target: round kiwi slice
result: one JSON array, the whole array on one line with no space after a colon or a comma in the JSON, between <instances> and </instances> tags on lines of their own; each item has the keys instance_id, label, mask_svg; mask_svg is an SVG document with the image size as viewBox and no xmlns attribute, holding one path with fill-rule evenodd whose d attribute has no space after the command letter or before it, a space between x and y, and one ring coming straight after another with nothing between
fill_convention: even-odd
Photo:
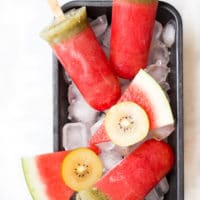
<instances>
[{"instance_id":1,"label":"round kiwi slice","mask_svg":"<svg viewBox=\"0 0 200 200\"><path fill-rule=\"evenodd\" d=\"M78 148L69 153L64 159L62 163L61 175L66 185L70 187L72 189L76 191L84 190L89 188L100 178L102 174L103 168L101 161L97 155L91 150L87 148Z\"/></svg>"},{"instance_id":2,"label":"round kiwi slice","mask_svg":"<svg viewBox=\"0 0 200 200\"><path fill-rule=\"evenodd\" d=\"M148 133L149 129L149 120L147 115L145 111L137 104L133 102L127 101L116 104L112 107L111 108L106 115L104 123L106 131L108 135L114 144L116 144L120 146L129 146L134 144L140 141L146 137Z\"/></svg>"}]
</instances>

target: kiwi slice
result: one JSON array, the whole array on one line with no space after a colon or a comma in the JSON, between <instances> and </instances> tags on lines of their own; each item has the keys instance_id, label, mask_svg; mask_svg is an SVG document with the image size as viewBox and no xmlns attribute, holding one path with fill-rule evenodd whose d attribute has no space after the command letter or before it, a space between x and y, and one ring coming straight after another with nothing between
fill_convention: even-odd
<instances>
[{"instance_id":1,"label":"kiwi slice","mask_svg":"<svg viewBox=\"0 0 200 200\"><path fill-rule=\"evenodd\" d=\"M111 108L106 115L104 123L106 131L108 135L114 144L116 144L120 146L129 146L134 144L140 141L146 137L148 133L149 129L149 120L147 115L143 108L141 107L137 104L133 102L127 101L116 104L112 107Z\"/></svg>"},{"instance_id":2,"label":"kiwi slice","mask_svg":"<svg viewBox=\"0 0 200 200\"><path fill-rule=\"evenodd\" d=\"M109 200L109 199L104 193L99 190L95 188L91 188L91 189L80 191L77 195L77 199L75 200Z\"/></svg>"},{"instance_id":3,"label":"kiwi slice","mask_svg":"<svg viewBox=\"0 0 200 200\"><path fill-rule=\"evenodd\" d=\"M79 191L87 189L91 187L101 176L103 171L103 167L101 161L97 155L91 150L87 148L79 148L70 152L64 159L62 163L61 174L64 181L67 186L76 191Z\"/></svg>"}]
</instances>

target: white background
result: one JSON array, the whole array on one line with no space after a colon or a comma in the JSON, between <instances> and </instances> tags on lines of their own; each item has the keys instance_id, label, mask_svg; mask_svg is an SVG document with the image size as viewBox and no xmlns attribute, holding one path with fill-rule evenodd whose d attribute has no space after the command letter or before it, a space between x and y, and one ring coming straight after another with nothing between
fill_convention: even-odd
<instances>
[{"instance_id":1,"label":"white background","mask_svg":"<svg viewBox=\"0 0 200 200\"><path fill-rule=\"evenodd\" d=\"M52 17L46 0L1 0L0 3L0 104L0 200L32 200L25 184L22 172L20 160L21 156L28 156L52 151L52 74L51 51L48 45L38 37L38 33L48 24ZM199 200L200 196L200 121L200 58L200 28L199 24L200 12L200 0L192 0L188 1L184 0L168 0L168 2L175 6L182 15L184 28L184 90L185 128L185 200ZM59 3L63 4L67 0L63 0Z\"/></svg>"}]
</instances>

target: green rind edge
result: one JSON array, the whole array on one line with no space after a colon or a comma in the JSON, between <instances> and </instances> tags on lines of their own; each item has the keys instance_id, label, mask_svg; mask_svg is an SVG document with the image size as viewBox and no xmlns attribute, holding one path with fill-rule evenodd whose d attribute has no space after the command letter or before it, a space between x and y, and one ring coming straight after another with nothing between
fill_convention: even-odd
<instances>
[{"instance_id":1,"label":"green rind edge","mask_svg":"<svg viewBox=\"0 0 200 200\"><path fill-rule=\"evenodd\" d=\"M42 192L39 192L38 188L40 189L44 186L40 187L37 183L37 185L31 183L36 182L32 180L36 180L38 178L35 176L31 176L32 172L31 168L35 167L31 165L30 162L30 161L34 162L34 158L21 158L21 163L23 172L25 179L26 184L31 195L33 199L34 200L41 200L41 196L42 198L42 200L46 200L48 199L47 197L43 198L45 195L44 189ZM39 180L38 183L39 181L42 186L42 184Z\"/></svg>"},{"instance_id":2,"label":"green rind edge","mask_svg":"<svg viewBox=\"0 0 200 200\"><path fill-rule=\"evenodd\" d=\"M161 120L169 123L163 125L165 126L169 125L174 124L174 118L172 110L169 102L165 93L157 81L145 71L141 69L138 73L138 74L133 80L131 84L134 84L141 85L141 78L142 76L142 81L145 82L146 86L148 86L149 89L150 87L155 89L155 91L159 92L159 100L162 104L162 108L165 108L165 113L167 116L165 115L164 120ZM152 91L150 90L146 90L143 92L147 91L149 91L145 93L150 97L152 95ZM151 104L154 105L156 104ZM158 110L157 113L159 112ZM146 84L147 83L149 84ZM143 86L144 88L144 85ZM159 105L160 107L160 104Z\"/></svg>"}]
</instances>

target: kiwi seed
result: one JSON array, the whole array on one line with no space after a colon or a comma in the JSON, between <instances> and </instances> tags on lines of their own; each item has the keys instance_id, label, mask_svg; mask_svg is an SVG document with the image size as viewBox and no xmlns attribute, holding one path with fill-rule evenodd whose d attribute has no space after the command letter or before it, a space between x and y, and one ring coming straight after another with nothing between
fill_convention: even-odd
<instances>
[{"instance_id":1,"label":"kiwi seed","mask_svg":"<svg viewBox=\"0 0 200 200\"><path fill-rule=\"evenodd\" d=\"M121 129L125 132L131 130L133 127L134 121L132 117L130 116L125 116L121 118L120 119L118 124L120 129Z\"/></svg>"},{"instance_id":2,"label":"kiwi seed","mask_svg":"<svg viewBox=\"0 0 200 200\"><path fill-rule=\"evenodd\" d=\"M86 175L90 174L88 169L89 167L89 166L83 163L84 164L78 163L76 169L75 167L74 172L76 176L76 177L81 178L85 177Z\"/></svg>"}]
</instances>

